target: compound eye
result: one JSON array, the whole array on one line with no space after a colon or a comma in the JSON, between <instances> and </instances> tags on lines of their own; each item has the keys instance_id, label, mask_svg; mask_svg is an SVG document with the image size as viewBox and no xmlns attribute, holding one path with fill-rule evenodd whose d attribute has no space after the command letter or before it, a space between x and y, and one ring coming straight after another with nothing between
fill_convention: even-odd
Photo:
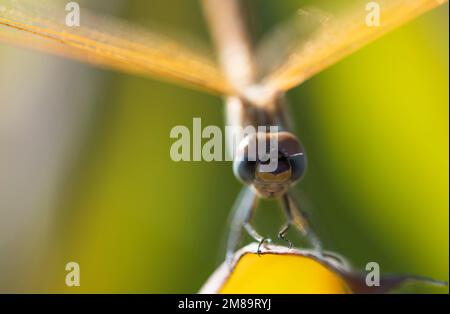
<instances>
[{"instance_id":1,"label":"compound eye","mask_svg":"<svg viewBox=\"0 0 450 314\"><path fill-rule=\"evenodd\" d=\"M255 176L256 162L252 161L240 160L235 160L233 163L233 171L236 177L241 181L245 183L249 183L253 181Z\"/></svg>"},{"instance_id":2,"label":"compound eye","mask_svg":"<svg viewBox=\"0 0 450 314\"><path fill-rule=\"evenodd\" d=\"M291 177L292 181L296 181L300 179L304 174L306 169L306 158L303 152L289 157L287 159L289 160L291 167L292 174Z\"/></svg>"}]
</instances>

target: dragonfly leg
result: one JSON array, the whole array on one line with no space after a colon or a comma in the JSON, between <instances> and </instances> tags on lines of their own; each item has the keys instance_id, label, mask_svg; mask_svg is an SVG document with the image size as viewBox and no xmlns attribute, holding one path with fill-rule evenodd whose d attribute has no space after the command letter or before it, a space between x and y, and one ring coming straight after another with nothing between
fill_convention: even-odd
<instances>
[{"instance_id":1,"label":"dragonfly leg","mask_svg":"<svg viewBox=\"0 0 450 314\"><path fill-rule=\"evenodd\" d=\"M298 206L287 192L282 199L283 207L287 218L287 222L279 232L279 237L284 240L288 242L291 247L292 243L286 238L286 234L289 229L291 225L302 233L306 237L308 241L319 254L322 254L322 246L320 241L313 231L311 229L307 220L307 216L300 210Z\"/></svg>"},{"instance_id":2,"label":"dragonfly leg","mask_svg":"<svg viewBox=\"0 0 450 314\"><path fill-rule=\"evenodd\" d=\"M287 242L290 249L293 245L292 243L286 236L287 233L291 226L292 222L292 221L288 216L288 220L286 223L281 229L278 233L278 238Z\"/></svg>"},{"instance_id":3,"label":"dragonfly leg","mask_svg":"<svg viewBox=\"0 0 450 314\"><path fill-rule=\"evenodd\" d=\"M266 238L260 235L254 228L251 224L250 222L251 218L252 215L250 213L250 215L247 222L244 225L245 230L246 230L251 237L257 241L258 241L257 254L260 255L261 253L261 246L265 243L271 243L271 239L270 238Z\"/></svg>"},{"instance_id":4,"label":"dragonfly leg","mask_svg":"<svg viewBox=\"0 0 450 314\"><path fill-rule=\"evenodd\" d=\"M242 233L242 229L248 217L256 206L257 202L257 196L255 192L249 187L245 186L241 191L233 206L231 217L230 226L227 242L226 251L226 260L230 265L232 260L237 246L241 238Z\"/></svg>"},{"instance_id":5,"label":"dragonfly leg","mask_svg":"<svg viewBox=\"0 0 450 314\"><path fill-rule=\"evenodd\" d=\"M242 189L242 190L233 207L233 212L227 244L226 257L227 262L231 263L236 248L240 240L243 227L247 231L252 238L259 242L258 251L260 253L260 246L265 242L270 242L270 239L267 239L258 234L252 226L250 222L254 212L258 204L258 197L255 192L251 187L247 186Z\"/></svg>"}]
</instances>

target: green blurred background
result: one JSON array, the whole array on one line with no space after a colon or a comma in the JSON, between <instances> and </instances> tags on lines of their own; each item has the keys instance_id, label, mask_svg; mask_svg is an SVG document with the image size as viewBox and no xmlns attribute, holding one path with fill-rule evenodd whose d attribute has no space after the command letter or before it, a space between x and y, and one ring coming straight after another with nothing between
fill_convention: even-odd
<instances>
[{"instance_id":1,"label":"green blurred background","mask_svg":"<svg viewBox=\"0 0 450 314\"><path fill-rule=\"evenodd\" d=\"M175 85L94 68L87 65L0 44L0 127L0 161L5 171L0 172L0 228L0 292L122 292L195 293L220 263L221 241L227 229L226 223L229 211L240 188L228 162L172 162L169 155L171 128L177 125L192 125L192 117L201 117L203 125L223 125L222 99ZM368 261L378 261L382 273L412 273L448 281L449 257L449 223L448 26L448 4L396 30L325 71L289 93L297 133L305 145L309 160L308 174L296 188L326 249L342 253L360 270ZM100 1L79 1L97 12L113 14L150 27L155 24L192 33L208 40L199 2L176 0L129 1ZM262 32L309 2L297 0L273 1L255 1L255 8ZM282 213L275 202L264 202L258 212L256 222L260 232L274 237L282 222ZM65 263L77 261L81 268L81 288L65 287ZM413 292L448 292L447 288L414 287ZM16 180L15 168L22 171L22 180ZM17 200L29 200L26 206ZM42 109L31 104L43 103ZM291 234L298 244L303 242ZM15 141L14 135L25 141Z\"/></svg>"}]
</instances>

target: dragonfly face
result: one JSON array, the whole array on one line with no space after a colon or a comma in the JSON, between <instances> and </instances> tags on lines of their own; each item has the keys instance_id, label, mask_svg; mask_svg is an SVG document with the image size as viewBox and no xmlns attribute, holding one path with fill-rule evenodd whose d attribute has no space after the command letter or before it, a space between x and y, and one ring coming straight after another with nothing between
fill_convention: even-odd
<instances>
[{"instance_id":1,"label":"dragonfly face","mask_svg":"<svg viewBox=\"0 0 450 314\"><path fill-rule=\"evenodd\" d=\"M259 133L252 139L246 141L246 145L242 149L239 155L234 162L233 169L236 177L243 182L253 186L260 196L266 198L277 198L283 196L289 189L294 184L302 178L306 169L306 159L302 145L295 135L289 132L278 132L277 137L278 149L276 166L274 170L267 171L265 167L271 161L266 155L264 159L259 153L255 159L249 158L249 148L255 140L265 138L267 143L269 138L274 135L267 133Z\"/></svg>"}]
</instances>

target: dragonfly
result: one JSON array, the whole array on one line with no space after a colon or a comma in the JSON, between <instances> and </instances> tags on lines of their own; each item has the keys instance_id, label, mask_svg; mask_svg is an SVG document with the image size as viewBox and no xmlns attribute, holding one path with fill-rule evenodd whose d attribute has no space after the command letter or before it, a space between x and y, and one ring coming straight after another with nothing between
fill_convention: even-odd
<instances>
[{"instance_id":1,"label":"dragonfly","mask_svg":"<svg viewBox=\"0 0 450 314\"><path fill-rule=\"evenodd\" d=\"M300 9L290 18L277 25L256 43L252 42L246 19L245 1L233 0L205 0L201 2L217 55L217 59L197 47L115 18L96 15L82 8L81 26L71 28L65 24L65 12L53 2L46 0L37 2L30 0L0 0L0 42L40 50L94 65L183 85L223 97L227 124L239 126L278 126L277 168L270 172L263 170L263 158L251 161L246 154L250 140L246 139L233 161L233 172L244 186L233 207L231 223L226 252L227 260L233 255L244 230L259 243L258 248L271 240L260 235L252 225L252 219L260 199L277 198L287 218L277 236L292 246L286 235L291 226L301 232L318 252L323 248L294 196L293 187L304 176L307 164L305 151L299 139L293 132L285 93L386 33L424 13L447 2L447 0L378 0L370 3L376 5L380 15L379 25L368 25L368 1L352 1L352 5L332 14L314 8ZM269 132L256 134L253 140L264 139L273 135Z\"/></svg>"}]
</instances>

